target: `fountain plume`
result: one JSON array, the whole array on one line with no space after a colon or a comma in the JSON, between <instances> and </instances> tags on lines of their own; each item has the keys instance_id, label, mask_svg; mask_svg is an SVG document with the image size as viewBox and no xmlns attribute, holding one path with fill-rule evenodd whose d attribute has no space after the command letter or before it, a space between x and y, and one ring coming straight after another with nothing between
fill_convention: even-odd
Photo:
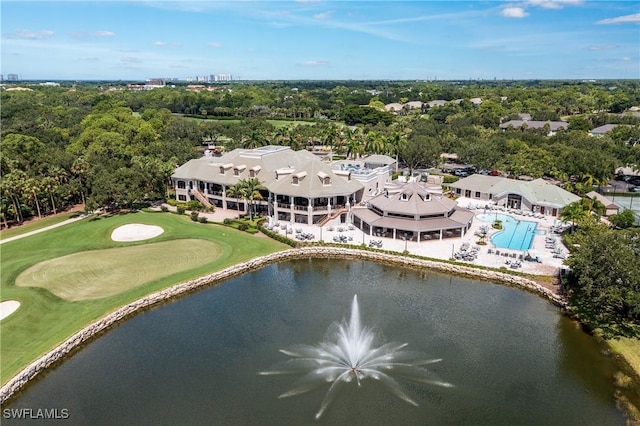
<instances>
[{"instance_id":1,"label":"fountain plume","mask_svg":"<svg viewBox=\"0 0 640 426\"><path fill-rule=\"evenodd\" d=\"M303 374L292 389L279 396L281 398L294 396L315 390L324 384L331 383L315 417L320 418L334 399L341 385L355 381L358 387L366 379L372 379L380 382L400 399L415 406L419 405L403 390L401 385L392 375L417 382L450 388L452 385L437 378L423 366L439 362L441 359L421 359L417 353L403 349L409 344L392 342L375 346L379 336L370 328L361 325L357 295L354 295L351 307L351 314L349 320L344 319L340 322L333 323L328 329L324 340L315 345L300 344L279 351L291 357L280 368L258 373L264 375Z\"/></svg>"}]
</instances>

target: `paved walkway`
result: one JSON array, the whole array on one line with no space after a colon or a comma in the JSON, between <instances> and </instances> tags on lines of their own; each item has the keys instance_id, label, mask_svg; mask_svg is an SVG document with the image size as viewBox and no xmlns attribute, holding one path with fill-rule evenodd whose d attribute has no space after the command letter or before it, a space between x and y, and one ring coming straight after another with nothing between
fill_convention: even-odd
<instances>
[{"instance_id":1,"label":"paved walkway","mask_svg":"<svg viewBox=\"0 0 640 426\"><path fill-rule=\"evenodd\" d=\"M436 259L448 260L452 258L454 253L460 250L461 245L466 243L472 246L476 245L479 239L475 234L481 226L490 225L490 223L475 219L469 231L462 237L419 242L405 241L398 239L370 236L357 228L341 223L339 216L322 227L284 222L277 222L277 231L283 234L289 232L288 237L295 239L297 232L313 234L313 241L334 242L334 237L343 236L347 237L349 243L356 245L362 244L369 245L370 240L382 240L382 249L401 253L405 250L413 254ZM550 249L546 248L545 238L551 235L551 228L558 220L548 217L541 218L527 217L522 217L522 220L533 221L537 222L537 231L529 251L534 250L543 262L521 261L521 267L515 270L536 275L557 275L558 271L564 267L564 260L556 257ZM502 252L513 253L517 256L526 252L517 250L506 250L495 247L490 240L491 235L497 231L491 230L486 239L488 245L480 246L476 259L468 263L496 268L510 268L506 261L511 261L515 258L495 254L496 249ZM5 239L0 240L1 244L42 232L80 220L87 215L82 215L76 218L69 219L54 225ZM226 218L235 218L239 215L237 211L218 209L210 213L200 212L211 221L221 222ZM458 201L461 206L470 207L477 215L485 212L484 208L474 208L474 200L467 201L463 199ZM562 247L563 253L568 254L566 247ZM175 207L165 205L172 211ZM561 240L557 237L557 242L561 245Z\"/></svg>"},{"instance_id":2,"label":"paved walkway","mask_svg":"<svg viewBox=\"0 0 640 426\"><path fill-rule=\"evenodd\" d=\"M87 215L82 213L80 216L73 218L68 219L59 223L42 228L4 239L0 240L0 244L2 244L19 239L43 232L75 222L85 218Z\"/></svg>"},{"instance_id":3,"label":"paved walkway","mask_svg":"<svg viewBox=\"0 0 640 426\"><path fill-rule=\"evenodd\" d=\"M382 249L394 251L401 253L405 250L412 254L418 255L435 259L448 260L461 248L462 244L467 243L472 247L476 245L480 238L474 234L480 227L492 224L475 218L469 231L462 237L415 242L389 238L370 236L355 227L340 223L340 218L336 218L322 227L279 221L277 225L278 232L282 234L289 232L288 236L294 240L298 232L314 234L312 241L334 242L334 237L346 236L349 244L359 245L363 244L368 245L371 240L382 240ZM494 246L489 238L497 231L491 229L486 239L487 244L479 247L477 258L471 262L461 262L496 268L504 268L535 275L556 275L564 265L564 259L555 257L551 249L547 248L546 237L552 235L551 228L557 220L551 217L538 218L532 217L523 217L505 212L498 212L504 214L508 214L522 220L537 222L537 232L534 237L529 252L535 251L543 262L521 261L521 268L511 269L507 261L517 260L519 255L525 255L526 251L502 249ZM461 206L466 207L470 204L474 213L481 214L485 212L485 208L475 208L476 199L469 203L458 200ZM496 249L503 253L515 254L515 258L495 254ZM557 241L564 253L568 254L568 249L562 245L561 240L558 235Z\"/></svg>"}]
</instances>

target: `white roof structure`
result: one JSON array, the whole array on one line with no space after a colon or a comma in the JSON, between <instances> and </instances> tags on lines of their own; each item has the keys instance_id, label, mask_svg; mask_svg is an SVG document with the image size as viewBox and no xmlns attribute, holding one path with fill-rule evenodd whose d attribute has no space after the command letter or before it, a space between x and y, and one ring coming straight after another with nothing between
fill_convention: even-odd
<instances>
[{"instance_id":1,"label":"white roof structure","mask_svg":"<svg viewBox=\"0 0 640 426\"><path fill-rule=\"evenodd\" d=\"M606 124L601 126L600 126L593 129L589 132L592 136L596 135L597 136L602 136L613 129L619 125L615 124Z\"/></svg>"},{"instance_id":2,"label":"white roof structure","mask_svg":"<svg viewBox=\"0 0 640 426\"><path fill-rule=\"evenodd\" d=\"M191 160L176 169L172 177L173 179L196 180L228 186L234 185L241 180L252 177L258 178L267 189L273 193L284 195L307 197L324 197L353 194L364 187L349 174L337 175L331 167L306 150L294 151L287 147L272 145L253 149L236 149L220 157L207 157Z\"/></svg>"},{"instance_id":3,"label":"white roof structure","mask_svg":"<svg viewBox=\"0 0 640 426\"><path fill-rule=\"evenodd\" d=\"M562 208L571 203L580 200L580 197L569 192L540 178L530 181L522 181L496 176L491 176L476 174L462 179L450 185L451 188L456 188L478 192L493 194L494 198L500 198L509 193L520 194L534 204L549 207Z\"/></svg>"},{"instance_id":4,"label":"white roof structure","mask_svg":"<svg viewBox=\"0 0 640 426\"><path fill-rule=\"evenodd\" d=\"M500 124L500 129L508 129L509 127L516 128L520 128L525 127L528 129L543 129L547 124L549 127L549 131L555 132L561 129L568 130L568 123L563 121L546 121L524 120L511 120L504 123Z\"/></svg>"},{"instance_id":5,"label":"white roof structure","mask_svg":"<svg viewBox=\"0 0 640 426\"><path fill-rule=\"evenodd\" d=\"M472 220L474 213L469 210L457 206L456 202L442 195L442 190L440 186L428 186L415 181L403 184L394 182L386 187L384 192L369 201L369 209L354 210L354 215L370 225L378 227L399 229L419 232L463 228Z\"/></svg>"}]
</instances>

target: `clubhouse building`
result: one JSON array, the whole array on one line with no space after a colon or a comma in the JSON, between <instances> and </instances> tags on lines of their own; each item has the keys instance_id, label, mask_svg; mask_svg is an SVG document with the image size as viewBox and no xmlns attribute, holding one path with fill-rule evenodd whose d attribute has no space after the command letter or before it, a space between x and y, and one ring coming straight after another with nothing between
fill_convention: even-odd
<instances>
[{"instance_id":1,"label":"clubhouse building","mask_svg":"<svg viewBox=\"0 0 640 426\"><path fill-rule=\"evenodd\" d=\"M365 186L354 177L350 170L335 170L307 150L294 151L287 147L271 145L253 149L236 149L220 157L207 156L189 161L176 169L171 178L179 201L197 200L206 206L213 205L219 208L243 212L247 210L246 201L230 195L228 191L230 187L247 178L257 178L266 189L261 190L262 200L256 200L257 211L278 220L306 224L318 224L340 216L342 222L346 222L351 207L362 199Z\"/></svg>"},{"instance_id":2,"label":"clubhouse building","mask_svg":"<svg viewBox=\"0 0 640 426\"><path fill-rule=\"evenodd\" d=\"M455 238L464 236L471 226L474 215L472 211L458 206L455 201L443 195L441 186L425 184L417 181L403 182L395 182L387 185L381 193L367 202L366 206L353 209L353 224L369 235L414 241L441 240L445 238Z\"/></svg>"},{"instance_id":3,"label":"clubhouse building","mask_svg":"<svg viewBox=\"0 0 640 426\"><path fill-rule=\"evenodd\" d=\"M580 200L580 197L542 179L537 179L530 181L522 181L502 177L474 174L450 185L451 191L459 196L482 201L518 211L555 217L559 216L563 208L573 202Z\"/></svg>"}]
</instances>

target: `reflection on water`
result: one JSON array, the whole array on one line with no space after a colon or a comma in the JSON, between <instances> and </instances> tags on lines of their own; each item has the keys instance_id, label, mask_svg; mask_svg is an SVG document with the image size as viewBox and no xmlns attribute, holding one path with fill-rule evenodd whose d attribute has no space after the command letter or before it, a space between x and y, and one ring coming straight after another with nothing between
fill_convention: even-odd
<instances>
[{"instance_id":1,"label":"reflection on water","mask_svg":"<svg viewBox=\"0 0 640 426\"><path fill-rule=\"evenodd\" d=\"M269 266L136 316L83 349L25 391L7 408L67 408L74 424L227 424L312 424L387 425L391 424L482 425L621 425L625 423L613 399L613 365L596 344L546 302L533 295L512 288L433 273L418 273L370 262L331 260L295 261ZM405 391L419 406L409 405L390 394L382 384L345 387L318 421L313 418L327 391L313 391L291 398L277 398L292 388L290 376L263 377L257 374L283 360L279 350L303 342L321 341L330 322L350 315L345 303L357 293L368 326L384 332L383 340L409 343L411 348L425 354L425 358L446 360L429 366L430 371L456 386L451 388L407 384ZM3 425L19 423L3 419Z\"/></svg>"}]
</instances>

